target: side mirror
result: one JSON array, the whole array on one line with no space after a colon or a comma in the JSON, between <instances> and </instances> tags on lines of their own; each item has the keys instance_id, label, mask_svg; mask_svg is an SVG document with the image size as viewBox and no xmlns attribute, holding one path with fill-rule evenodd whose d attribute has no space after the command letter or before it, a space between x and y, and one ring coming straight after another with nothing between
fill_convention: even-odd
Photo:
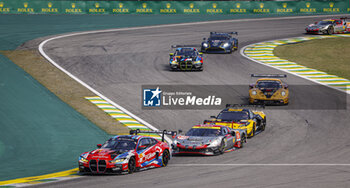
<instances>
[{"instance_id":1,"label":"side mirror","mask_svg":"<svg viewBox=\"0 0 350 188\"><path fill-rule=\"evenodd\" d=\"M216 116L210 116L210 118L212 118L216 119Z\"/></svg>"},{"instance_id":2,"label":"side mirror","mask_svg":"<svg viewBox=\"0 0 350 188\"><path fill-rule=\"evenodd\" d=\"M287 89L288 89L288 85L284 85L284 88Z\"/></svg>"},{"instance_id":3,"label":"side mirror","mask_svg":"<svg viewBox=\"0 0 350 188\"><path fill-rule=\"evenodd\" d=\"M138 150L142 150L147 148L147 146L145 145L139 145L138 148Z\"/></svg>"},{"instance_id":4,"label":"side mirror","mask_svg":"<svg viewBox=\"0 0 350 188\"><path fill-rule=\"evenodd\" d=\"M235 136L235 132L233 130L231 133L232 136Z\"/></svg>"},{"instance_id":5,"label":"side mirror","mask_svg":"<svg viewBox=\"0 0 350 188\"><path fill-rule=\"evenodd\" d=\"M250 84L249 87L250 89L254 88L254 84Z\"/></svg>"},{"instance_id":6,"label":"side mirror","mask_svg":"<svg viewBox=\"0 0 350 188\"><path fill-rule=\"evenodd\" d=\"M203 38L203 40L206 40L206 38Z\"/></svg>"},{"instance_id":7,"label":"side mirror","mask_svg":"<svg viewBox=\"0 0 350 188\"><path fill-rule=\"evenodd\" d=\"M102 144L97 144L97 148L101 148L102 146Z\"/></svg>"},{"instance_id":8,"label":"side mirror","mask_svg":"<svg viewBox=\"0 0 350 188\"><path fill-rule=\"evenodd\" d=\"M180 134L183 132L180 128L178 131L179 135Z\"/></svg>"},{"instance_id":9,"label":"side mirror","mask_svg":"<svg viewBox=\"0 0 350 188\"><path fill-rule=\"evenodd\" d=\"M173 56L174 56L174 53L171 53L168 55Z\"/></svg>"},{"instance_id":10,"label":"side mirror","mask_svg":"<svg viewBox=\"0 0 350 188\"><path fill-rule=\"evenodd\" d=\"M318 24L318 22L316 22L313 24Z\"/></svg>"}]
</instances>

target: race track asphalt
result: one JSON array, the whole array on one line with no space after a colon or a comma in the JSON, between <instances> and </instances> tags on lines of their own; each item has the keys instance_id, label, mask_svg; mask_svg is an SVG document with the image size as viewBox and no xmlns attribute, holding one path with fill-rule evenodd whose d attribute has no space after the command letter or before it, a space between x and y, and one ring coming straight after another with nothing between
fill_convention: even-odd
<instances>
[{"instance_id":1,"label":"race track asphalt","mask_svg":"<svg viewBox=\"0 0 350 188\"><path fill-rule=\"evenodd\" d=\"M139 172L131 175L111 176L88 176L73 180L41 185L41 187L200 187L350 187L350 141L349 133L350 129L349 104L346 95L335 95L331 97L324 94L335 92L331 89L319 87L319 90L294 87L291 106L294 100L297 105L290 109L269 107L265 111L268 118L267 128L264 132L249 140L243 149L213 157L174 157L168 167ZM167 67L171 44L197 44L212 31L238 31L240 47L253 43L275 39L302 36L306 25L320 18L295 18L286 19L237 21L222 23L209 23L193 26L189 25L111 32L74 36L51 41L45 45L44 50L50 57L67 70L104 95L159 129L175 130L179 129L188 130L191 126L200 122L212 115L216 115L220 110L141 110L141 84L174 84L249 85L251 73L284 73L277 70L249 61L237 52L228 55L214 54L205 55L205 70L201 72L170 72ZM292 85L314 86L313 82L288 74L287 84ZM315 101L316 105L322 104L320 108L305 107L300 101ZM245 92L237 90L235 95L244 103ZM332 106L339 109L326 109ZM261 164L250 166L242 164Z\"/></svg>"}]
</instances>

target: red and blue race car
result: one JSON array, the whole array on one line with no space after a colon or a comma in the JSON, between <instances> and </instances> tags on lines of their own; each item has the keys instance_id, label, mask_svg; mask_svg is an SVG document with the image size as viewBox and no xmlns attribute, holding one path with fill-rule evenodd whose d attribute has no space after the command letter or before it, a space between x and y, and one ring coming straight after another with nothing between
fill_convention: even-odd
<instances>
[{"instance_id":1,"label":"red and blue race car","mask_svg":"<svg viewBox=\"0 0 350 188\"><path fill-rule=\"evenodd\" d=\"M98 149L89 152L85 152L80 155L78 165L79 163L79 172L84 173L102 174L109 173L132 173L140 169L145 168L166 167L171 157L169 145L164 140L164 134L176 134L176 132L169 132L165 131L161 132L153 131L148 131L132 130L129 135L125 135L115 136L111 138L102 145L100 144L97 145ZM162 142L152 137L136 135L139 133L162 133Z\"/></svg>"}]
</instances>

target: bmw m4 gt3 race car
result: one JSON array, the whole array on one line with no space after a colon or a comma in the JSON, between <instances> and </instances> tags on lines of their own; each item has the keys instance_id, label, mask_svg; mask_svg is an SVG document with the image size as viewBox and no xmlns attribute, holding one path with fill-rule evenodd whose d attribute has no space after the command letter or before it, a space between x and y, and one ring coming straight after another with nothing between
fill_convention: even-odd
<instances>
[{"instance_id":1,"label":"bmw m4 gt3 race car","mask_svg":"<svg viewBox=\"0 0 350 188\"><path fill-rule=\"evenodd\" d=\"M85 152L80 155L78 165L79 163L79 172L84 173L102 174L109 173L132 173L137 170L144 168L161 167L167 166L168 163L171 157L169 145L164 141L164 134L176 134L173 132L162 131L163 136L161 141L151 137L137 135L139 133L160 133L155 131L143 131L135 130L129 132L136 135L126 135L115 136L111 138L102 145L100 144L97 145L98 149L89 152Z\"/></svg>"},{"instance_id":2,"label":"bmw m4 gt3 race car","mask_svg":"<svg viewBox=\"0 0 350 188\"><path fill-rule=\"evenodd\" d=\"M261 75L257 74L252 74L251 77L261 77L254 83L256 84L251 84L249 87L249 103L252 104L280 104L287 105L289 102L289 92L288 85L284 83L279 79L277 78L286 78L287 76L288 75L270 74L266 75L262 74Z\"/></svg>"},{"instance_id":3,"label":"bmw m4 gt3 race car","mask_svg":"<svg viewBox=\"0 0 350 188\"><path fill-rule=\"evenodd\" d=\"M201 51L209 53L209 52L224 53L230 53L238 49L238 39L232 36L234 34L238 35L238 32L210 32L210 35L208 39L204 38L202 39L204 40L201 45Z\"/></svg>"},{"instance_id":4,"label":"bmw m4 gt3 race car","mask_svg":"<svg viewBox=\"0 0 350 188\"><path fill-rule=\"evenodd\" d=\"M184 70L182 71L189 70L197 70L202 71L203 69L203 54L193 47L187 47L184 45L175 45L171 47L176 48L176 49L174 53L170 53L170 59L169 61L171 70Z\"/></svg>"},{"instance_id":5,"label":"bmw m4 gt3 race car","mask_svg":"<svg viewBox=\"0 0 350 188\"><path fill-rule=\"evenodd\" d=\"M307 34L336 34L350 32L350 23L349 23L345 20L348 18L341 18L339 19L331 19L323 20L319 22L316 22L313 24L308 25L305 30Z\"/></svg>"},{"instance_id":6,"label":"bmw m4 gt3 race car","mask_svg":"<svg viewBox=\"0 0 350 188\"><path fill-rule=\"evenodd\" d=\"M222 154L226 151L234 150L236 148L242 148L244 143L246 140L246 130L234 130L228 127L219 125L196 125L191 128L185 135L179 135L175 138L172 146L173 150L173 154L190 154L213 155L217 155Z\"/></svg>"},{"instance_id":7,"label":"bmw m4 gt3 race car","mask_svg":"<svg viewBox=\"0 0 350 188\"><path fill-rule=\"evenodd\" d=\"M249 105L231 104L227 104L225 109L220 112L217 116L211 116L211 120L205 120L203 124L210 124L221 125L229 127L233 129L243 130L247 132L246 133L248 138L252 137L258 133L264 131L266 126L266 116L263 111L259 111L248 109L252 107L254 108L263 107L265 106L261 105Z\"/></svg>"}]
</instances>

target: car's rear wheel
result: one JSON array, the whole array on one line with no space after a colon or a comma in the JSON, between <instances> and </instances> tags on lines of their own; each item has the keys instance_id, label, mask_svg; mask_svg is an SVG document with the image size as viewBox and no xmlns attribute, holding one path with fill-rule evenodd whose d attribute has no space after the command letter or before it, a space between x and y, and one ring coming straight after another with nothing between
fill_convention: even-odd
<instances>
[{"instance_id":1,"label":"car's rear wheel","mask_svg":"<svg viewBox=\"0 0 350 188\"><path fill-rule=\"evenodd\" d=\"M136 168L136 161L134 157L132 157L129 159L128 166L128 173L131 174L134 172L135 172Z\"/></svg>"},{"instance_id":2,"label":"car's rear wheel","mask_svg":"<svg viewBox=\"0 0 350 188\"><path fill-rule=\"evenodd\" d=\"M167 166L168 163L170 158L170 154L168 150L164 150L162 157L162 165L163 167Z\"/></svg>"}]
</instances>

